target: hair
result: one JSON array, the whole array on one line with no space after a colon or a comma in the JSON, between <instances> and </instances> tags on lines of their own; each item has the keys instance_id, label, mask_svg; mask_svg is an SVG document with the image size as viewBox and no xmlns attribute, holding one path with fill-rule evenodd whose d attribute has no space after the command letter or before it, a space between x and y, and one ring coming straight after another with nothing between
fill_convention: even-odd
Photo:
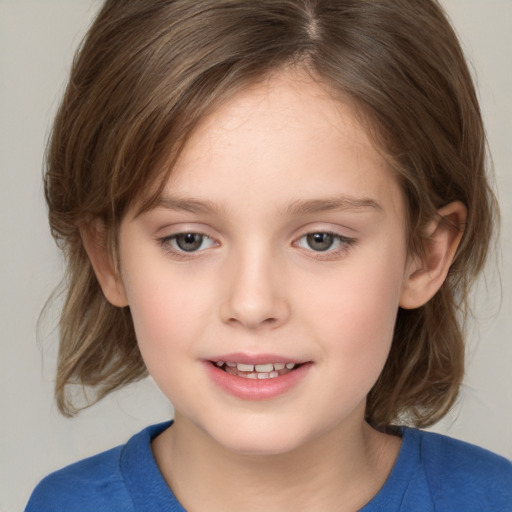
<instances>
[{"instance_id":1,"label":"hair","mask_svg":"<svg viewBox=\"0 0 512 512\"><path fill-rule=\"evenodd\" d=\"M236 92L279 71L291 68L302 69L355 107L376 144L386 156L402 187L406 203L409 252L421 254L423 228L443 205L460 200L468 209L463 237L445 283L430 301L418 309L398 311L393 342L385 368L367 398L366 421L382 431L397 421L424 427L440 419L455 402L464 374L464 332L470 286L484 265L497 215L496 202L487 180L485 135L475 89L459 42L439 3L432 0L124 0L106 0L77 53L47 149L45 187L52 233L65 255L67 269L64 281L67 294L61 316L56 396L59 411L68 416L79 411L70 392L70 383L94 388L96 401L115 389L145 376L147 372L139 351L129 309L114 307L105 299L83 246L80 232L94 219L101 219L108 248L115 256L117 228L128 207L159 185L145 205L155 200L197 123Z\"/></svg>"}]
</instances>

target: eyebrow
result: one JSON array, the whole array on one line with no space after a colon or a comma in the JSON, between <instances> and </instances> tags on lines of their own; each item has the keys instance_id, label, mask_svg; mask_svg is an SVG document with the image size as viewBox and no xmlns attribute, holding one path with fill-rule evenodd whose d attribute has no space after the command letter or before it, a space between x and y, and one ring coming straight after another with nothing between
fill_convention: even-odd
<instances>
[{"instance_id":1,"label":"eyebrow","mask_svg":"<svg viewBox=\"0 0 512 512\"><path fill-rule=\"evenodd\" d=\"M191 198L168 197L162 197L155 203L155 208L162 208L179 211L181 210L193 213L200 213L205 214L218 213L220 209L216 204L211 201L205 200L199 200Z\"/></svg>"},{"instance_id":2,"label":"eyebrow","mask_svg":"<svg viewBox=\"0 0 512 512\"><path fill-rule=\"evenodd\" d=\"M322 199L304 200L295 200L290 202L284 209L285 213L289 215L296 215L317 213L327 211L369 211L373 210L379 212L383 210L381 206L374 200L369 198L356 198L347 196ZM160 198L156 203L154 208L161 208L178 211L186 211L191 213L210 214L217 214L222 210L219 206L213 202L208 200L200 200L192 198L185 198L166 196Z\"/></svg>"},{"instance_id":3,"label":"eyebrow","mask_svg":"<svg viewBox=\"0 0 512 512\"><path fill-rule=\"evenodd\" d=\"M324 199L306 200L299 200L293 201L287 206L285 211L290 215L307 214L328 211L361 211L361 212L374 210L378 212L383 211L382 207L374 200L370 198L357 198L346 196L338 197Z\"/></svg>"}]
</instances>

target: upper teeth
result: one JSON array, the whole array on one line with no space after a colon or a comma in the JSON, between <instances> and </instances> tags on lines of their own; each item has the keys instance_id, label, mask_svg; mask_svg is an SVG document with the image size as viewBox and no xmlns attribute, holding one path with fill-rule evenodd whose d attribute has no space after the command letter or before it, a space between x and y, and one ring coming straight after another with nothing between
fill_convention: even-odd
<instances>
[{"instance_id":1,"label":"upper teeth","mask_svg":"<svg viewBox=\"0 0 512 512\"><path fill-rule=\"evenodd\" d=\"M270 372L284 369L285 367L288 369L292 369L297 365L294 363L277 363L255 364L257 365L240 363L217 361L216 365L220 367L224 365L232 368L236 367L238 371L247 372L257 372L266 373Z\"/></svg>"}]
</instances>

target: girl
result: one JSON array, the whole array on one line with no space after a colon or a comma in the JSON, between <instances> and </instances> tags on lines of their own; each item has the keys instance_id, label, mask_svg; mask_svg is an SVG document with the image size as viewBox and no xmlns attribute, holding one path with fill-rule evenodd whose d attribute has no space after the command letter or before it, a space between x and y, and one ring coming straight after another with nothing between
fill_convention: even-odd
<instances>
[{"instance_id":1,"label":"girl","mask_svg":"<svg viewBox=\"0 0 512 512\"><path fill-rule=\"evenodd\" d=\"M496 213L494 199L486 180L484 134L476 95L458 41L435 0L108 0L100 11L76 59L50 141L45 185L52 232L67 257L67 298L62 314L56 395L60 410L69 416L77 412L69 386L78 384L95 387L98 399L149 372L176 409L173 422L149 427L121 446L49 475L34 491L26 511L218 511L231 507L246 511L349 511L512 510L512 464L479 448L412 428L431 425L451 409L463 376L463 320L470 285L483 266Z\"/></svg>"}]
</instances>

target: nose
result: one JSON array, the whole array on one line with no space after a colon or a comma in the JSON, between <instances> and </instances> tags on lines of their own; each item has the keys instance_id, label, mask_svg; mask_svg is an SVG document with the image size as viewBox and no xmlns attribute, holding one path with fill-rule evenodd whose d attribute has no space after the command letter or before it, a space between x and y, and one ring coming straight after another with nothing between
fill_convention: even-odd
<instances>
[{"instance_id":1,"label":"nose","mask_svg":"<svg viewBox=\"0 0 512 512\"><path fill-rule=\"evenodd\" d=\"M234 260L228 263L230 268L226 274L226 292L225 299L221 304L220 312L223 322L233 325L239 325L251 330L255 330L263 328L276 328L287 321L290 313L286 290L283 284L283 273L276 260L270 255L253 248L242 255L238 255Z\"/></svg>"}]
</instances>

